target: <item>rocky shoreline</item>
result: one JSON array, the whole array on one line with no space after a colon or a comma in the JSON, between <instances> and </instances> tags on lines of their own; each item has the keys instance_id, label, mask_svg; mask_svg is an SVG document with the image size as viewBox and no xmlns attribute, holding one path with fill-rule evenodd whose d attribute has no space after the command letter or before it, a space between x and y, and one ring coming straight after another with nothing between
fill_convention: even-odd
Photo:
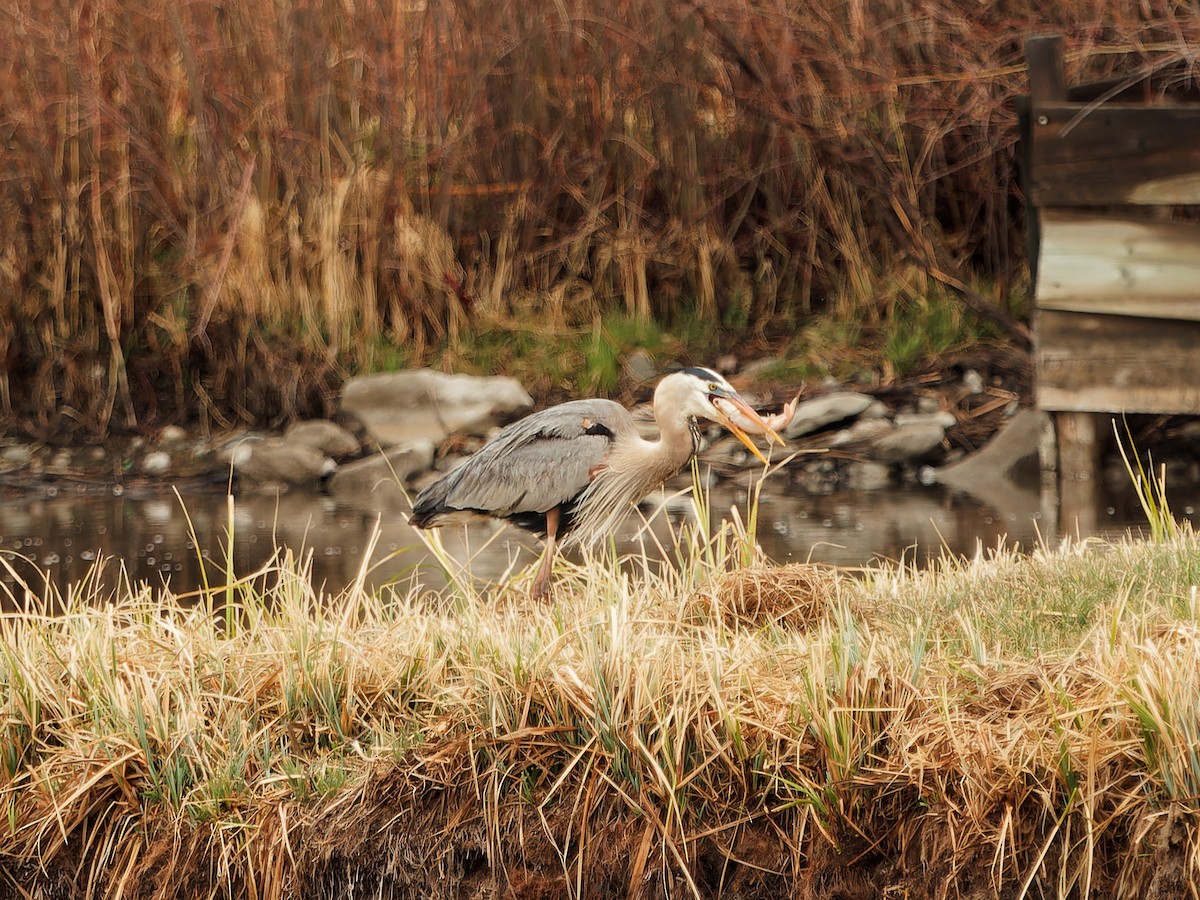
<instances>
[{"instance_id":1,"label":"rocky shoreline","mask_svg":"<svg viewBox=\"0 0 1200 900\"><path fill-rule=\"evenodd\" d=\"M373 509L408 510L406 491L416 490L475 450L500 427L534 409L535 401L514 378L453 375L419 369L351 378L344 386L337 421L317 420L296 423L280 434L246 431L214 437L193 436L175 425L161 429L152 439L140 437L107 446L60 448L8 439L0 443L0 486L24 491L57 492L159 491L181 484L255 492L316 491L349 501L367 496ZM887 387L859 388L832 383L804 387L794 415L781 432L787 440L786 454L775 448L775 460L787 459L788 490L812 494L846 490L872 491L900 484L943 482L970 491L986 478L1036 480L1040 419L1028 409L1027 364L1003 354L976 354L946 361L939 369ZM703 459L716 477L730 477L761 465L735 440L716 425L707 431ZM767 360L730 376L759 409L776 410L795 392L788 386L761 383L754 374L767 368ZM988 458L975 472L970 465L980 447L1002 430L1011 433L1001 460ZM656 433L646 391L632 410L650 436ZM639 380L652 385L652 371L644 371Z\"/></svg>"}]
</instances>

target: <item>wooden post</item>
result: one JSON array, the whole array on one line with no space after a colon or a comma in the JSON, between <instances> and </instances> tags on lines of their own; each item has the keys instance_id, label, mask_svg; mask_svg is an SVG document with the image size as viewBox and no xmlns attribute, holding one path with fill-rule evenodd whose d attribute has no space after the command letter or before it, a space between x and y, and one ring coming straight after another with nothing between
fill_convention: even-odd
<instances>
[{"instance_id":1,"label":"wooden post","mask_svg":"<svg viewBox=\"0 0 1200 900\"><path fill-rule=\"evenodd\" d=\"M1043 468L1057 468L1058 525L1061 530L1074 530L1081 536L1094 534L1098 526L1098 503L1099 443L1097 439L1097 414L1089 412L1060 412L1054 413L1054 425L1057 438L1055 448L1043 453ZM1046 123L1039 116L1039 105L1066 101L1067 97L1062 37L1058 35L1042 35L1029 38L1025 44L1030 90L1025 136L1031 147L1040 127ZM1039 215L1031 202L1029 220L1031 236L1031 271L1036 291L1041 241ZM1032 185L1033 172L1026 181Z\"/></svg>"},{"instance_id":2,"label":"wooden post","mask_svg":"<svg viewBox=\"0 0 1200 900\"><path fill-rule=\"evenodd\" d=\"M1088 536L1097 533L1099 522L1098 508L1100 499L1097 474L1100 469L1097 423L1100 417L1096 413L1082 412L1057 412L1054 417L1057 436L1059 515L1059 528L1066 531L1075 530L1079 536Z\"/></svg>"},{"instance_id":3,"label":"wooden post","mask_svg":"<svg viewBox=\"0 0 1200 900\"><path fill-rule=\"evenodd\" d=\"M1032 201L1033 193L1032 151L1034 136L1039 125L1037 107L1041 104L1065 100L1067 95L1063 57L1063 39L1058 34L1030 37L1025 44L1030 91L1028 104L1022 109L1021 122L1023 185L1028 204L1027 211L1027 240L1031 281L1036 290L1041 241L1041 228L1038 210Z\"/></svg>"},{"instance_id":4,"label":"wooden post","mask_svg":"<svg viewBox=\"0 0 1200 900\"><path fill-rule=\"evenodd\" d=\"M1059 35L1043 35L1029 38L1025 44L1032 105L1036 111L1038 103L1065 101L1067 97L1063 56L1063 38Z\"/></svg>"}]
</instances>

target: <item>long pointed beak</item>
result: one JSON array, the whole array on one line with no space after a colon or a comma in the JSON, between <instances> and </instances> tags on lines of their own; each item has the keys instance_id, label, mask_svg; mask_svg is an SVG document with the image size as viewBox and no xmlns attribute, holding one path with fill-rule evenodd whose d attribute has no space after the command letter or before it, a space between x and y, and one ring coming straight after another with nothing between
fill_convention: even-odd
<instances>
[{"instance_id":1,"label":"long pointed beak","mask_svg":"<svg viewBox=\"0 0 1200 900\"><path fill-rule=\"evenodd\" d=\"M771 426L742 398L736 394L728 392L710 394L710 399L723 402L714 402L713 406L718 415L720 424L734 434L752 454L766 465L767 460L743 428L736 423L731 416L722 409L722 403L728 403L748 423L770 439L782 445L784 441Z\"/></svg>"}]
</instances>

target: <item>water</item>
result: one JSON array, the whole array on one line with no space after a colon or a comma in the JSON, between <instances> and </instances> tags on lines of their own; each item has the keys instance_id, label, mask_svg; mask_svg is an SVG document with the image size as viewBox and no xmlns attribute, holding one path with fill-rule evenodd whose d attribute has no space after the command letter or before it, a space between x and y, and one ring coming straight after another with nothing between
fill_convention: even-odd
<instances>
[{"instance_id":1,"label":"water","mask_svg":"<svg viewBox=\"0 0 1200 900\"><path fill-rule=\"evenodd\" d=\"M219 585L231 554L235 573L244 577L269 564L282 547L310 557L314 583L334 592L364 574L369 587L416 578L431 589L445 584L445 577L399 510L376 508L369 497L341 505L325 495L293 492L279 497L244 495L231 501L220 491L192 490L179 496L167 491L138 496L58 491L54 496L9 490L0 497L0 557L8 564L0 570L0 607L23 597L22 580L40 594L47 579L63 592L87 579L99 559L108 559L105 581L110 591L122 569L133 584L168 585L180 594L195 591L205 577ZM784 482L767 484L760 502L759 542L768 556L778 562L815 562L855 566L900 559L920 566L946 553L966 555L1003 545L1028 548L1057 539L1060 530L1075 533L1069 522L1060 529L1036 490L1014 491L990 505L933 486L811 496ZM492 581L535 561L540 544L526 533L492 522L441 531L447 548L479 580ZM641 517L631 517L619 539L624 550L670 544L670 523L688 517L691 503L676 495L643 529ZM1096 530L1109 537L1141 523L1132 492L1118 487L1101 496ZM733 506L745 517L747 487L724 482L713 490L713 510L726 517ZM1172 501L1174 509L1189 516L1200 503L1200 489L1185 486Z\"/></svg>"}]
</instances>

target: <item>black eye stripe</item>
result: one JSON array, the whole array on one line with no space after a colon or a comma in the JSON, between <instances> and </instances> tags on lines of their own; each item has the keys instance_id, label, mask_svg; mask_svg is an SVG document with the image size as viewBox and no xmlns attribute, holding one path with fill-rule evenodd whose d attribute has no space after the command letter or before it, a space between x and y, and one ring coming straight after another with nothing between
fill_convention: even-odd
<instances>
[{"instance_id":1,"label":"black eye stripe","mask_svg":"<svg viewBox=\"0 0 1200 900\"><path fill-rule=\"evenodd\" d=\"M719 384L717 373L709 369L702 367L687 367L681 370L683 373L691 375L707 383L716 381Z\"/></svg>"}]
</instances>

